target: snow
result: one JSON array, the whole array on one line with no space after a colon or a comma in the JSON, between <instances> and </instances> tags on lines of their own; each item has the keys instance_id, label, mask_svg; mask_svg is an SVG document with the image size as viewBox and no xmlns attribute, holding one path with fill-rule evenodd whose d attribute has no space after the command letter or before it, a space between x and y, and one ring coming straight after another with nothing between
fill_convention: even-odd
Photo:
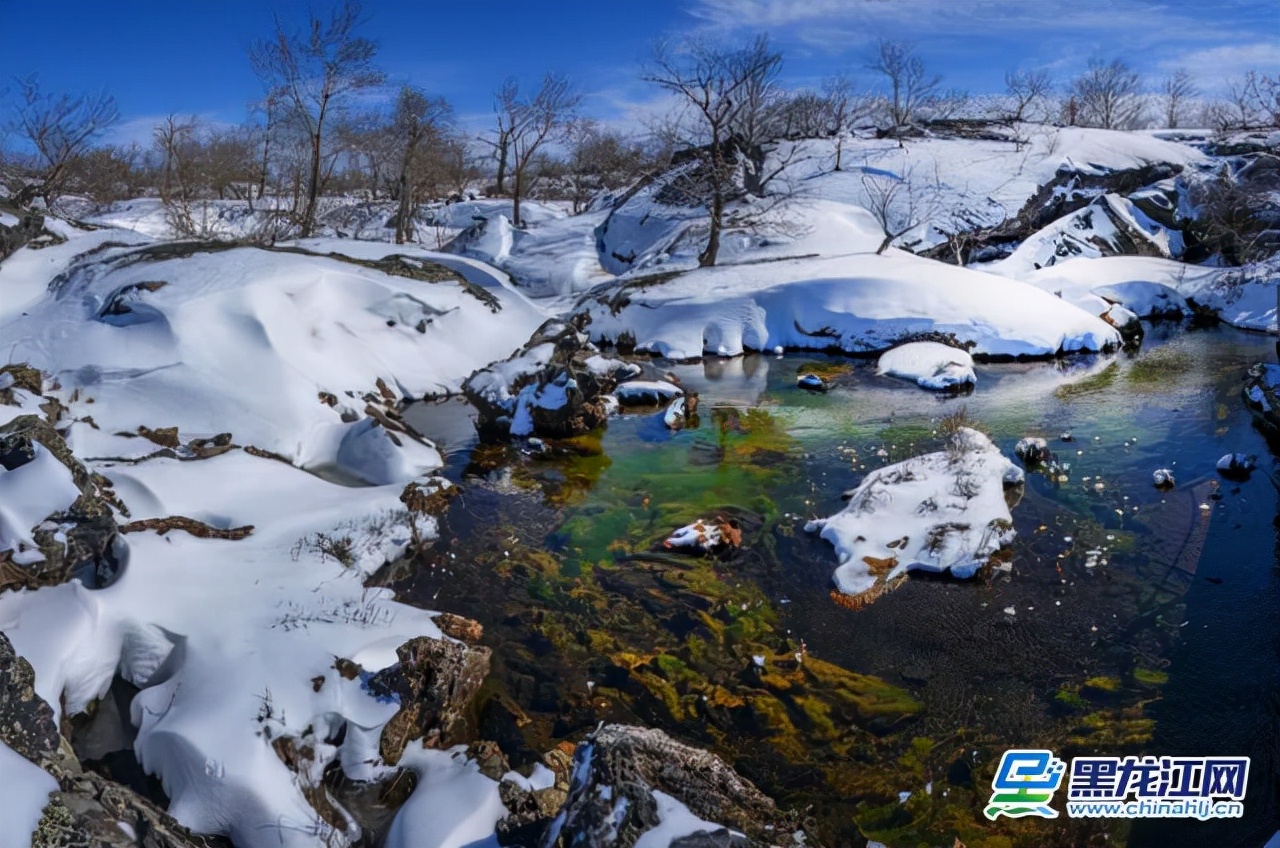
<instances>
[{"instance_id":1,"label":"snow","mask_svg":"<svg viewBox=\"0 0 1280 848\"><path fill-rule=\"evenodd\" d=\"M500 215L489 219L474 230L463 234L449 246L449 250L479 259L503 270L532 297L549 297L579 293L612 276L602 268L597 251L595 230L605 219L607 212L587 212L578 215L553 218L526 229L513 229L507 217Z\"/></svg>"},{"instance_id":2,"label":"snow","mask_svg":"<svg viewBox=\"0 0 1280 848\"><path fill-rule=\"evenodd\" d=\"M616 312L609 303L610 287L598 289L582 303L592 318L589 328L594 341L611 342L626 333L634 334L638 349L677 359L692 359L707 353L733 357L747 350L766 351L777 345L801 349L833 349L856 353L882 351L919 333L952 333L960 344L973 343L972 353L990 356L1051 356L1062 352L1103 350L1119 345L1119 333L1101 319L1032 286L890 250L886 255L865 254L697 269L664 283L627 291L628 303Z\"/></svg>"},{"instance_id":3,"label":"snow","mask_svg":"<svg viewBox=\"0 0 1280 848\"><path fill-rule=\"evenodd\" d=\"M3 799L4 812L0 817L0 845L20 848L31 844L34 831L41 818L50 793L58 790L58 783L52 776L14 751L0 741L0 795Z\"/></svg>"},{"instance_id":4,"label":"snow","mask_svg":"<svg viewBox=\"0 0 1280 848\"><path fill-rule=\"evenodd\" d=\"M677 799L658 790L653 790L652 794L655 799L659 824L644 833L635 841L635 848L668 848L672 841L701 832L713 832L725 830L722 826L699 818Z\"/></svg>"},{"instance_id":5,"label":"snow","mask_svg":"<svg viewBox=\"0 0 1280 848\"><path fill-rule=\"evenodd\" d=\"M0 596L0 627L36 669L37 693L59 711L77 713L106 691L117 669L142 690L132 702L132 721L139 727L135 750L144 769L159 775L178 820L199 831L223 833L243 846L312 845L327 830L300 794L299 779L276 757L269 740L285 734L313 743L320 758L313 771L336 757L352 779L368 779L381 773L375 761L380 727L397 711L334 670L334 657L346 657L374 671L396 662L395 647L417 635L441 638L430 613L394 602L388 590L364 588L364 577L409 544L413 520L399 508L400 485L362 488L354 501L352 491L285 464L236 451L193 463L161 458L135 464L96 467L115 483L134 520L183 514L220 528L254 525L253 534L238 541L196 538L182 531L129 533L118 551L125 565L116 583L93 592L76 583ZM347 565L322 547L318 533L350 541ZM336 732L347 721L347 740L340 749L315 743ZM418 518L418 534L431 537L435 523ZM310 680L324 678L318 693Z\"/></svg>"},{"instance_id":6,"label":"snow","mask_svg":"<svg viewBox=\"0 0 1280 848\"><path fill-rule=\"evenodd\" d=\"M1061 292L1064 299L1090 311L1103 311L1108 302L1117 302L1144 318L1164 310L1178 308L1188 312L1187 300L1217 311L1224 322L1240 328L1273 332L1277 331L1276 286L1280 278L1280 265L1274 261L1244 268L1225 268L1190 265L1159 257L1115 256L1096 258L1078 258L1025 274L1021 279L1048 292ZM994 263L989 269L1002 273L1013 270L1003 263Z\"/></svg>"},{"instance_id":7,"label":"snow","mask_svg":"<svg viewBox=\"0 0 1280 848\"><path fill-rule=\"evenodd\" d=\"M854 492L845 509L832 517L809 522L805 530L817 532L835 547L839 564L833 579L841 591L854 596L865 593L911 570L946 572L961 578L971 577L993 553L1013 539L1011 515L1004 497L1006 475L1012 465L986 436L974 429L962 428L956 432L952 449L920 456L873 471Z\"/></svg>"},{"instance_id":8,"label":"snow","mask_svg":"<svg viewBox=\"0 0 1280 848\"><path fill-rule=\"evenodd\" d=\"M400 398L455 391L473 370L511 353L543 319L543 313L491 276L491 290L502 308L498 313L455 282L425 283L327 257L239 248L155 261L129 262L122 250L109 265L85 263L71 269L55 293L30 305L26 315L0 322L0 337L11 339L10 360L27 361L54 374L66 389L95 400L90 413L106 433L177 425L182 439L229 431L238 444L251 444L311 468L376 458L372 482L411 475L439 465L439 458L420 451L402 463L388 460L384 437L348 420L365 416L365 396L380 378ZM387 245L309 242L316 250L341 250L368 259L398 251ZM418 251L413 256L470 267L459 258ZM339 398L336 408L319 402L320 391ZM139 284L164 282L155 290L138 289ZM127 306L108 307L127 298Z\"/></svg>"},{"instance_id":9,"label":"snow","mask_svg":"<svg viewBox=\"0 0 1280 848\"><path fill-rule=\"evenodd\" d=\"M400 762L415 771L419 781L410 797L397 813L386 837L385 848L496 848L496 824L508 814L499 797L498 783L480 773L475 763L466 759L461 747L448 751L424 749L419 741L408 746Z\"/></svg>"},{"instance_id":10,"label":"snow","mask_svg":"<svg viewBox=\"0 0 1280 848\"><path fill-rule=\"evenodd\" d=\"M916 381L923 388L939 390L976 383L972 357L965 351L935 342L913 342L893 348L881 355L878 365L879 373Z\"/></svg>"},{"instance_id":11,"label":"snow","mask_svg":"<svg viewBox=\"0 0 1280 848\"><path fill-rule=\"evenodd\" d=\"M73 481L70 471L40 444L33 442L35 457L30 461L9 471L0 465L0 552L11 551L16 552L15 560L28 564L43 560L31 535L32 529L50 515L68 509L81 493Z\"/></svg>"},{"instance_id":12,"label":"snow","mask_svg":"<svg viewBox=\"0 0 1280 848\"><path fill-rule=\"evenodd\" d=\"M660 405L678 396L683 394L683 389L670 382L659 380L634 380L619 384L615 389L614 394L622 405Z\"/></svg>"}]
</instances>

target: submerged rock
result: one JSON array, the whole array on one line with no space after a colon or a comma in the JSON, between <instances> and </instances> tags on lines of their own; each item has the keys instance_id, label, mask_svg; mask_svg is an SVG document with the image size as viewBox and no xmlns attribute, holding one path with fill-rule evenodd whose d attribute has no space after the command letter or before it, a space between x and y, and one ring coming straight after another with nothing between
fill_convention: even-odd
<instances>
[{"instance_id":1,"label":"submerged rock","mask_svg":"<svg viewBox=\"0 0 1280 848\"><path fill-rule=\"evenodd\" d=\"M732 519L727 520L719 517L713 521L698 520L677 530L664 541L663 546L669 549L685 549L705 553L713 553L728 547L737 547L741 545L742 533L736 521Z\"/></svg>"},{"instance_id":2,"label":"submerged rock","mask_svg":"<svg viewBox=\"0 0 1280 848\"><path fill-rule=\"evenodd\" d=\"M810 373L806 373L799 376L797 380L797 384L800 388L812 391L823 392L827 391L827 384L822 378L815 374Z\"/></svg>"}]
</instances>

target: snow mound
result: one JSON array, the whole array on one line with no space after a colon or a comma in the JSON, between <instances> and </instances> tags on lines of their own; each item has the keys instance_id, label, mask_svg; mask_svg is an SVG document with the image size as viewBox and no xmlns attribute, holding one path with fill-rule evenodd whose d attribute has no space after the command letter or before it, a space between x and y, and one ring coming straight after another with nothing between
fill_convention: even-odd
<instances>
[{"instance_id":1,"label":"snow mound","mask_svg":"<svg viewBox=\"0 0 1280 848\"><path fill-rule=\"evenodd\" d=\"M961 427L951 438L949 449L916 457L872 472L854 492L846 508L834 516L809 522L806 531L817 531L835 547L839 564L833 580L840 591L870 602L898 577L914 570L949 573L958 578L970 578L996 552L1014 538L1009 507L1005 499L1006 477L1014 466L984 434Z\"/></svg>"},{"instance_id":2,"label":"snow mound","mask_svg":"<svg viewBox=\"0 0 1280 848\"><path fill-rule=\"evenodd\" d=\"M365 589L364 579L383 562L402 553L414 537L431 538L435 521L402 508L399 485L363 488L354 507L351 488L330 483L282 462L233 451L195 462L158 458L139 463L98 465L136 521L183 515L218 529L253 527L249 536L237 540L195 537L181 530L128 532L118 542L121 576L107 588L91 591L78 582L0 595L0 627L36 669L36 692L58 712L77 713L106 693L116 672L141 690L132 702L131 721L139 729L134 749L143 768L159 776L177 819L197 831L224 834L245 848L346 844L355 833L322 822L303 794L330 762L338 761L351 779L368 780L383 774L377 750L382 726L399 710L395 700L376 697L358 676L343 675L334 659L347 659L373 673L396 662L396 648L415 636L443 638L428 612L395 602L389 589ZM311 754L292 771L278 752L286 737ZM345 724L345 742L335 742Z\"/></svg>"},{"instance_id":3,"label":"snow mound","mask_svg":"<svg viewBox=\"0 0 1280 848\"><path fill-rule=\"evenodd\" d=\"M1197 266L1157 257L1131 256L1077 258L1029 273L1022 277L1029 284L1050 292L1061 292L1062 298L1089 311L1103 311L1110 302L1117 302L1143 317L1153 317L1178 308L1189 311L1188 300L1217 313L1221 320L1238 328L1273 332L1277 331L1277 308L1276 287L1280 279L1280 259L1237 268ZM996 262L989 268L1002 274L1006 269Z\"/></svg>"},{"instance_id":4,"label":"snow mound","mask_svg":"<svg viewBox=\"0 0 1280 848\"><path fill-rule=\"evenodd\" d=\"M309 242L305 251L172 245L104 251L69 267L48 294L0 325L0 336L11 341L10 356L54 374L68 393L80 392L79 415L91 415L104 434L176 426L182 439L230 432L236 442L268 450L306 467L354 465L356 476L371 483L408 478L440 464L439 458L420 450L399 460L389 456L388 445L397 439L351 423L368 415L368 402L456 391L471 371L509 354L543 319L541 312L491 274L482 286L471 280L482 272L460 258L375 244ZM449 263L431 278L429 262ZM346 258L317 252L341 251Z\"/></svg>"},{"instance_id":5,"label":"snow mound","mask_svg":"<svg viewBox=\"0 0 1280 848\"><path fill-rule=\"evenodd\" d=\"M881 355L878 365L878 373L915 381L923 388L941 390L976 383L972 357L966 351L936 342L913 342L893 348Z\"/></svg>"},{"instance_id":6,"label":"snow mound","mask_svg":"<svg viewBox=\"0 0 1280 848\"><path fill-rule=\"evenodd\" d=\"M747 350L766 351L780 345L790 348L867 353L881 351L925 334L945 333L980 356L1050 356L1065 352L1107 350L1120 344L1119 333L1100 319L1033 286L892 251L884 255L867 254L819 259L803 259L698 269L663 282L645 283L642 279L604 285L581 302L591 319L589 328L594 340L608 342L632 336L638 349L677 359L696 359L704 353L735 357Z\"/></svg>"},{"instance_id":7,"label":"snow mound","mask_svg":"<svg viewBox=\"0 0 1280 848\"><path fill-rule=\"evenodd\" d=\"M4 795L4 814L0 816L0 846L30 846L35 831L51 794L60 788L54 777L26 759L0 741L0 788Z\"/></svg>"},{"instance_id":8,"label":"snow mound","mask_svg":"<svg viewBox=\"0 0 1280 848\"><path fill-rule=\"evenodd\" d=\"M13 560L20 565L27 565L44 560L32 536L32 530L48 516L68 509L81 494L74 482L70 471L42 445L33 441L34 458L10 470L0 464L0 553L13 551Z\"/></svg>"}]
</instances>

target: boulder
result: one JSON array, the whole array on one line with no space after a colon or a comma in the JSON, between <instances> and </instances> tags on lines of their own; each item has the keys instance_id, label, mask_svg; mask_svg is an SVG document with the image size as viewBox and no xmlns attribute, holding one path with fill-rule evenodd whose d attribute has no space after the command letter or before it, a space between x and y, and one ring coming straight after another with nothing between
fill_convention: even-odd
<instances>
[{"instance_id":1,"label":"boulder","mask_svg":"<svg viewBox=\"0 0 1280 848\"><path fill-rule=\"evenodd\" d=\"M606 724L587 737L575 750L567 799L547 828L540 844L545 848L633 848L642 835L674 817L679 823L670 835L672 846L731 846L739 848L793 844L794 820L776 809L774 802L713 754L677 742L658 729ZM522 803L517 791L507 790L514 804Z\"/></svg>"},{"instance_id":2,"label":"boulder","mask_svg":"<svg viewBox=\"0 0 1280 848\"><path fill-rule=\"evenodd\" d=\"M491 652L487 647L468 645L455 640L418 637L397 648L398 663L371 676L367 684L373 693L399 698L400 710L382 729L380 752L385 762L393 765L398 763L407 743L422 738L427 748L442 748L467 741L467 713L488 672Z\"/></svg>"},{"instance_id":3,"label":"boulder","mask_svg":"<svg viewBox=\"0 0 1280 848\"><path fill-rule=\"evenodd\" d=\"M472 374L463 385L464 394L478 412L477 426L483 439L492 441L515 437L540 437L563 438L583 434L602 425L608 416L609 402L604 398L616 382L617 369L603 368L594 348L576 323L552 319L543 325L521 350L505 361L493 364Z\"/></svg>"}]
</instances>

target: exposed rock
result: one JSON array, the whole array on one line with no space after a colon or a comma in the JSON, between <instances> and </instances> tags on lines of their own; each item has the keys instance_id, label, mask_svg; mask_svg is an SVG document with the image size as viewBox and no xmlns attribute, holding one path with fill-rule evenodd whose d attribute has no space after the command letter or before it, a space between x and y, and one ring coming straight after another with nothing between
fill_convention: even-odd
<instances>
[{"instance_id":1,"label":"exposed rock","mask_svg":"<svg viewBox=\"0 0 1280 848\"><path fill-rule=\"evenodd\" d=\"M684 804L694 816L715 824L702 833L682 837L674 843L689 848L696 846L768 846L789 843L796 824L776 809L774 802L713 754L676 742L660 730L609 724L596 731L576 748L572 782L566 801L541 841L544 848L633 848L640 836L660 822L657 790ZM744 834L738 838L731 835L730 830Z\"/></svg>"},{"instance_id":2,"label":"exposed rock","mask_svg":"<svg viewBox=\"0 0 1280 848\"><path fill-rule=\"evenodd\" d=\"M89 585L105 585L113 580L119 568L113 545L118 533L111 507L112 494L106 479L92 473L72 455L63 438L45 418L35 415L22 415L0 427L0 460L6 469L34 458L34 444L40 444L70 471L72 480L81 494L67 510L51 516L31 535L44 557L43 561L13 569L6 569L0 577L0 590L9 586L35 587L62 584L77 575Z\"/></svg>"},{"instance_id":3,"label":"exposed rock","mask_svg":"<svg viewBox=\"0 0 1280 848\"><path fill-rule=\"evenodd\" d=\"M193 835L160 808L128 789L92 772L84 771L72 752L70 744L59 734L50 706L34 692L34 673L28 661L16 655L8 638L0 632L0 742L50 773L58 782L60 791L54 792L34 835L33 848L211 848L228 844L222 839Z\"/></svg>"},{"instance_id":4,"label":"exposed rock","mask_svg":"<svg viewBox=\"0 0 1280 848\"><path fill-rule=\"evenodd\" d=\"M453 640L418 637L397 648L398 663L373 675L367 683L371 691L398 697L401 709L384 727L379 751L387 764L397 764L408 742L422 738L426 747L441 748L465 741L468 710L488 672L491 651L486 647L470 646Z\"/></svg>"},{"instance_id":5,"label":"exposed rock","mask_svg":"<svg viewBox=\"0 0 1280 848\"><path fill-rule=\"evenodd\" d=\"M61 740L51 707L34 692L35 674L29 662L16 654L8 637L0 631L0 741L30 761L42 765L57 756Z\"/></svg>"},{"instance_id":6,"label":"exposed rock","mask_svg":"<svg viewBox=\"0 0 1280 848\"><path fill-rule=\"evenodd\" d=\"M1248 478L1256 467L1257 463L1257 456L1240 453L1232 453L1222 456L1215 466L1218 472L1229 479L1244 480Z\"/></svg>"},{"instance_id":7,"label":"exposed rock","mask_svg":"<svg viewBox=\"0 0 1280 848\"><path fill-rule=\"evenodd\" d=\"M45 229L43 216L35 213L21 213L17 224L10 226L0 224L0 261L11 255L24 246L41 247L59 243L66 240Z\"/></svg>"},{"instance_id":8,"label":"exposed rock","mask_svg":"<svg viewBox=\"0 0 1280 848\"><path fill-rule=\"evenodd\" d=\"M1250 367L1243 390L1243 394L1246 405L1264 427L1272 433L1280 433L1280 365L1272 363L1258 363Z\"/></svg>"}]
</instances>

